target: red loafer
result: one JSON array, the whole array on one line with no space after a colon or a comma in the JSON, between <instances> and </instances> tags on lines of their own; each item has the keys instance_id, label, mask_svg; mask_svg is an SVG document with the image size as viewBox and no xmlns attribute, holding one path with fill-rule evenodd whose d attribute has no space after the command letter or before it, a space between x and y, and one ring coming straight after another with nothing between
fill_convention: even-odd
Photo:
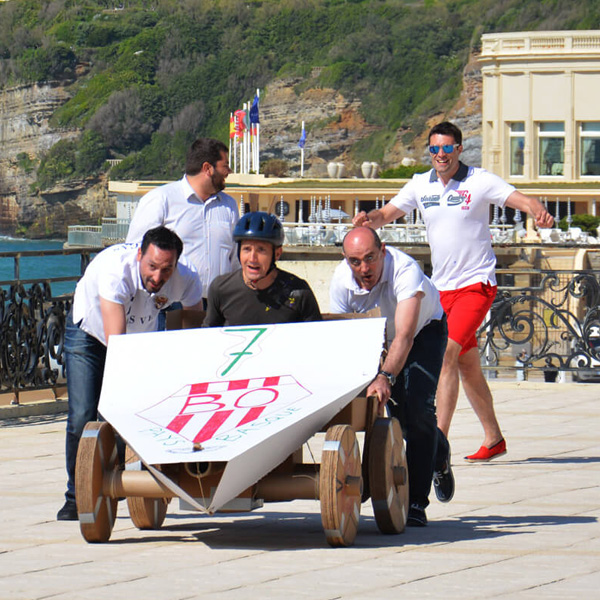
<instances>
[{"instance_id":1,"label":"red loafer","mask_svg":"<svg viewBox=\"0 0 600 600\"><path fill-rule=\"evenodd\" d=\"M464 457L469 462L486 462L492 459L506 454L506 443L504 439L502 439L497 443L489 448L485 446L481 446L479 450L474 454Z\"/></svg>"}]
</instances>

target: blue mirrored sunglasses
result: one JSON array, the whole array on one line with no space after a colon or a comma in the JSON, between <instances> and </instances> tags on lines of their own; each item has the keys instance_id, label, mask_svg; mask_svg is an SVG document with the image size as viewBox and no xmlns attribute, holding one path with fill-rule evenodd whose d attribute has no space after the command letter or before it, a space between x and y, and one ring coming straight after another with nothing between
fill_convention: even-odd
<instances>
[{"instance_id":1,"label":"blue mirrored sunglasses","mask_svg":"<svg viewBox=\"0 0 600 600\"><path fill-rule=\"evenodd\" d=\"M446 144L441 146L437 145L430 145L429 148L429 152L433 154L438 154L440 150L440 148L443 149L444 153L449 154L453 152L455 148L459 146L461 144Z\"/></svg>"}]
</instances>

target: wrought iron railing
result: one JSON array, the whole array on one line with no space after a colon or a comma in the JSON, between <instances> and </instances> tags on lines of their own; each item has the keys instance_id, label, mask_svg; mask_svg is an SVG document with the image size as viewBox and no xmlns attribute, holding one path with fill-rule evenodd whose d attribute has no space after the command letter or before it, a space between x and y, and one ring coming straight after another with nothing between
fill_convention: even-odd
<instances>
[{"instance_id":1,"label":"wrought iron railing","mask_svg":"<svg viewBox=\"0 0 600 600\"><path fill-rule=\"evenodd\" d=\"M55 387L65 380L63 345L66 315L71 308L73 292L57 295L53 291L53 285L76 282L84 271L92 256L99 248L82 250L59 250L12 252L0 252L0 259L13 261L14 279L0 280L0 393L14 393L13 403L18 403L20 392ZM47 260L51 257L76 254L81 258L79 272L67 276L27 279L21 277L21 258Z\"/></svg>"},{"instance_id":2,"label":"wrought iron railing","mask_svg":"<svg viewBox=\"0 0 600 600\"><path fill-rule=\"evenodd\" d=\"M558 373L565 374L570 373L573 380L600 379L600 286L597 274L591 271L548 271L540 270L528 272L532 285L528 287L500 287L489 317L479 330L479 346L483 366L491 375L500 369L516 370L524 380L529 372L543 372L546 380L553 380Z\"/></svg>"},{"instance_id":3,"label":"wrought iron railing","mask_svg":"<svg viewBox=\"0 0 600 600\"><path fill-rule=\"evenodd\" d=\"M571 373L572 378L582 380L595 376L600 380L600 286L597 273L593 271L552 271L529 268L526 272L529 285L517 287L509 284L525 272L515 270L513 274L504 269L499 275L499 293L488 318L481 328L479 338L482 365L489 376L547 378L560 374ZM72 293L53 294L52 286L65 281L76 281L99 248L81 250L61 250L37 252L0 253L0 258L14 260L14 279L0 282L0 393L13 392L18 403L19 392L54 387L65 380L63 343L65 319L72 303ZM80 258L80 272L74 275L36 279L23 279L20 274L20 259L26 256L46 257L61 254L78 254Z\"/></svg>"}]
</instances>

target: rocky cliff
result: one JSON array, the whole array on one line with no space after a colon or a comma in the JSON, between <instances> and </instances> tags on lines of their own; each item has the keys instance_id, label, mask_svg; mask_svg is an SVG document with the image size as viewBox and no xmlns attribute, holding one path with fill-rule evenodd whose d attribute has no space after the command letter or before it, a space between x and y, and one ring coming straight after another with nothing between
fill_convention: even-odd
<instances>
[{"instance_id":1,"label":"rocky cliff","mask_svg":"<svg viewBox=\"0 0 600 600\"><path fill-rule=\"evenodd\" d=\"M114 204L108 200L106 184L100 181L87 181L71 182L67 185L41 193L32 193L29 186L36 181L35 173L40 155L61 139L70 139L79 135L80 131L51 128L50 121L53 112L69 98L67 91L61 84L51 83L18 86L0 91L0 235L23 235L33 238L65 238L68 225L80 223L98 223L102 216L114 215Z\"/></svg>"},{"instance_id":2,"label":"rocky cliff","mask_svg":"<svg viewBox=\"0 0 600 600\"><path fill-rule=\"evenodd\" d=\"M297 145L300 135L301 122L305 121L308 134L305 149L305 177L327 177L327 163L332 161L345 163L346 176L360 176L360 165L355 162L351 152L354 145L377 130L375 126L367 124L361 112L360 100L346 98L336 90L307 87L307 82L300 79L271 81L261 102L261 160L272 158L284 158L290 165L293 174L300 170L300 152ZM397 132L395 143L386 150L382 167L391 167L399 165L403 158L412 158L421 163L428 164L429 156L426 150L427 130L436 123L445 119L454 121L463 131L465 139L463 157L466 163L477 166L481 165L481 104L482 82L477 56L473 55L463 73L463 90L455 106L447 113L436 114L427 120L425 131L417 137L408 136L411 142L406 144L401 140L406 139L406 130ZM373 161L375 157L364 157Z\"/></svg>"},{"instance_id":3,"label":"rocky cliff","mask_svg":"<svg viewBox=\"0 0 600 600\"><path fill-rule=\"evenodd\" d=\"M55 82L0 90L0 235L24 235L28 237L66 237L68 224L99 224L104 216L114 216L115 205L109 198L105 180L77 181L41 193L32 193L29 188L35 180L35 171L40 155L59 140L79 136L79 130L60 130L52 128L49 121L55 109L68 99L68 90ZM282 79L269 83L261 100L261 160L284 157L290 165L291 175L299 171L300 151L297 145L301 130L301 122L305 121L308 134L305 150L305 177L327 177L327 163L332 161L345 163L347 176L360 176L359 165L355 164L351 152L354 145L378 129L368 124L361 113L360 100L346 98L336 90L310 87L310 82L299 79ZM457 103L448 113L435 115L427 121L427 127L446 118L455 121L465 133L465 162L479 166L481 159L481 74L474 56L465 69L463 91ZM384 155L384 167L397 166L405 156L427 163L426 133L404 144L406 131L397 131L395 144Z\"/></svg>"}]
</instances>

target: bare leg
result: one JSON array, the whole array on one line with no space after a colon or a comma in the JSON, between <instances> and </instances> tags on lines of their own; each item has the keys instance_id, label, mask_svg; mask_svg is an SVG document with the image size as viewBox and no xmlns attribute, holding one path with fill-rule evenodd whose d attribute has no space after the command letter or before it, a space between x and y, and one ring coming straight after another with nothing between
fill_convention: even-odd
<instances>
[{"instance_id":1,"label":"bare leg","mask_svg":"<svg viewBox=\"0 0 600 600\"><path fill-rule=\"evenodd\" d=\"M437 420L439 428L447 438L452 418L456 408L459 390L459 354L462 347L453 340L448 339L446 350L438 383L436 398L436 404Z\"/></svg>"},{"instance_id":2,"label":"bare leg","mask_svg":"<svg viewBox=\"0 0 600 600\"><path fill-rule=\"evenodd\" d=\"M495 414L492 395L482 371L477 347L473 348L458 358L458 364L461 379L465 393L483 427L485 436L483 444L487 447L491 447L502 439L502 434Z\"/></svg>"}]
</instances>

